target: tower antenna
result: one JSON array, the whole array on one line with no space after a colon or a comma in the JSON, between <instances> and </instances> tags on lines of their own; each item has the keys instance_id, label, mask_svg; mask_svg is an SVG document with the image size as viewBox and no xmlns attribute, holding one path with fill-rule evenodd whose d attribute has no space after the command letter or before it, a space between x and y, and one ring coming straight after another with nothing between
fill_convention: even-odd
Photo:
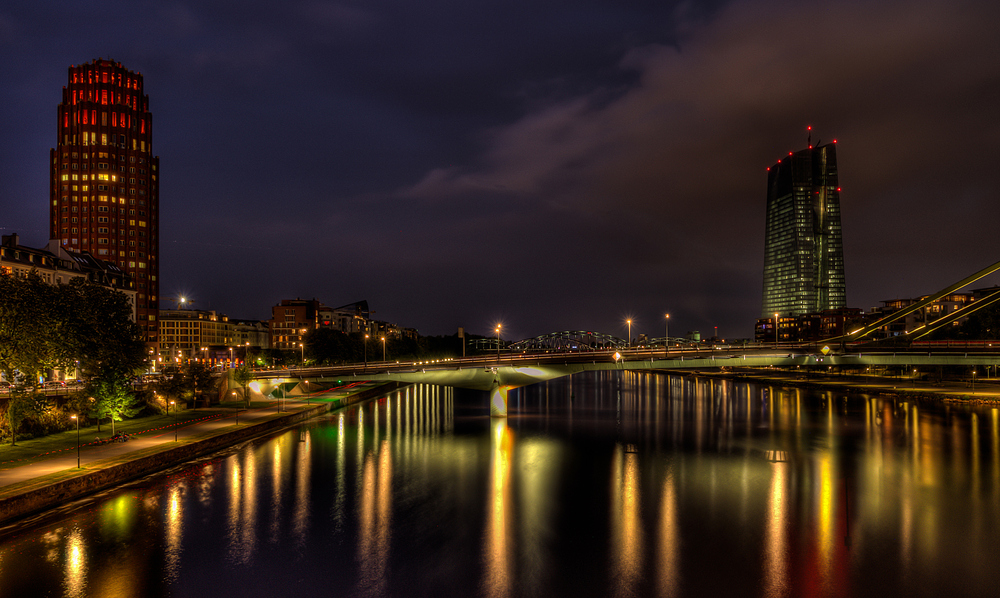
<instances>
[{"instance_id":1,"label":"tower antenna","mask_svg":"<svg viewBox=\"0 0 1000 598\"><path fill-rule=\"evenodd\" d=\"M810 150L812 148L811 137L811 126L807 126L808 135L807 136L807 145Z\"/></svg>"}]
</instances>

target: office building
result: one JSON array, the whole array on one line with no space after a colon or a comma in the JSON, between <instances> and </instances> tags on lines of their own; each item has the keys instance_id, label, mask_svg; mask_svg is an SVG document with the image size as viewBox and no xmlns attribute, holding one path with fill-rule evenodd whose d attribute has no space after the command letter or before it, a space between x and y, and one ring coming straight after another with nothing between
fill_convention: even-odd
<instances>
[{"instance_id":1,"label":"office building","mask_svg":"<svg viewBox=\"0 0 1000 598\"><path fill-rule=\"evenodd\" d=\"M791 153L768 169L768 178L762 318L772 318L776 313L783 317L792 317L846 307L846 290L842 242L836 146L835 142Z\"/></svg>"},{"instance_id":2,"label":"office building","mask_svg":"<svg viewBox=\"0 0 1000 598\"><path fill-rule=\"evenodd\" d=\"M69 67L68 85L62 90L62 101L58 106L57 146L50 151L50 239L58 240L59 246L70 252L87 253L116 265L130 276L135 285L137 322L142 326L147 345L155 349L158 338L158 206L159 160L152 152L152 118L142 76L111 60L100 59Z\"/></svg>"}]
</instances>

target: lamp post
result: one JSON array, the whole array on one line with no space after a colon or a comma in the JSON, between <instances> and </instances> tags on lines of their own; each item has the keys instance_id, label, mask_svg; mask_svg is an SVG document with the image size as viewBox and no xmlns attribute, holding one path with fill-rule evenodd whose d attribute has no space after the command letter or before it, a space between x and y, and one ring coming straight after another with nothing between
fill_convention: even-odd
<instances>
[{"instance_id":1,"label":"lamp post","mask_svg":"<svg viewBox=\"0 0 1000 598\"><path fill-rule=\"evenodd\" d=\"M177 434L177 418L176 413L177 409L175 401L170 401L169 405L174 407L173 408L175 435L175 443L178 439Z\"/></svg>"},{"instance_id":2,"label":"lamp post","mask_svg":"<svg viewBox=\"0 0 1000 598\"><path fill-rule=\"evenodd\" d=\"M76 421L77 433L78 447L77 445L78 459L78 469L82 468L81 467L80 456L80 436L79 419L78 415L75 414L70 417Z\"/></svg>"},{"instance_id":3,"label":"lamp post","mask_svg":"<svg viewBox=\"0 0 1000 598\"><path fill-rule=\"evenodd\" d=\"M304 366L304 343L299 342L300 352L300 361L303 368Z\"/></svg>"},{"instance_id":4,"label":"lamp post","mask_svg":"<svg viewBox=\"0 0 1000 598\"><path fill-rule=\"evenodd\" d=\"M627 347L630 348L631 346L631 320L627 318L628 332Z\"/></svg>"},{"instance_id":5,"label":"lamp post","mask_svg":"<svg viewBox=\"0 0 1000 598\"><path fill-rule=\"evenodd\" d=\"M500 338L501 324L498 323L496 327L497 339L497 356L498 364L500 361L500 348L501 344Z\"/></svg>"},{"instance_id":6,"label":"lamp post","mask_svg":"<svg viewBox=\"0 0 1000 598\"><path fill-rule=\"evenodd\" d=\"M779 342L778 321L779 313L776 312L774 315L775 338L776 347L777 346Z\"/></svg>"},{"instance_id":7,"label":"lamp post","mask_svg":"<svg viewBox=\"0 0 1000 598\"><path fill-rule=\"evenodd\" d=\"M367 341L369 338L369 334L365 334L364 337L364 368L366 371L367 367Z\"/></svg>"},{"instance_id":8,"label":"lamp post","mask_svg":"<svg viewBox=\"0 0 1000 598\"><path fill-rule=\"evenodd\" d=\"M248 364L250 342L247 340L244 344L245 349L244 354L244 365Z\"/></svg>"},{"instance_id":9,"label":"lamp post","mask_svg":"<svg viewBox=\"0 0 1000 598\"><path fill-rule=\"evenodd\" d=\"M381 340L383 347L383 362L387 361L386 360L386 340L385 336L381 336Z\"/></svg>"},{"instance_id":10,"label":"lamp post","mask_svg":"<svg viewBox=\"0 0 1000 598\"><path fill-rule=\"evenodd\" d=\"M230 358L229 367L232 368L233 366L233 347L229 347L228 349L230 353Z\"/></svg>"},{"instance_id":11,"label":"lamp post","mask_svg":"<svg viewBox=\"0 0 1000 598\"><path fill-rule=\"evenodd\" d=\"M239 423L239 422L238 418L240 410L239 403L237 403L236 414L236 424L238 427ZM236 398L237 394L236 391L232 391L232 394L234 398L234 402L238 399Z\"/></svg>"},{"instance_id":12,"label":"lamp post","mask_svg":"<svg viewBox=\"0 0 1000 598\"><path fill-rule=\"evenodd\" d=\"M665 313L665 357L669 352L669 319L670 315Z\"/></svg>"}]
</instances>

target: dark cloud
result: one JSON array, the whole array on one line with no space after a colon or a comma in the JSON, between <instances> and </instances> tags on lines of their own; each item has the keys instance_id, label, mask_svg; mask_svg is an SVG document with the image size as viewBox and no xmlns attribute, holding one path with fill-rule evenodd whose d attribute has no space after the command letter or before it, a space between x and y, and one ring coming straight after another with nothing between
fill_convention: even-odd
<instances>
[{"instance_id":1,"label":"dark cloud","mask_svg":"<svg viewBox=\"0 0 1000 598\"><path fill-rule=\"evenodd\" d=\"M0 151L0 225L42 246L47 226L47 150L55 140L54 114L68 65L104 56L143 72L153 111L156 145L162 166L161 277L165 296L182 290L200 299L197 305L242 317L267 317L271 303L289 296L316 297L332 305L367 298L380 317L432 333L448 333L459 325L486 334L500 318L513 338L579 327L623 334L623 319L633 317L636 331L660 335L664 312L670 311L672 332L718 327L723 336L748 336L760 309L765 167L804 144L806 123L824 140L838 138L849 303L867 308L884 299L930 292L997 259L996 107L1000 98L1000 42L993 32L999 10L990 2L811 2L749 1L725 3L563 2L311 2L110 3L95 11L74 3L15 3L0 10L0 47L3 51L0 130L8 141Z\"/></svg>"}]
</instances>

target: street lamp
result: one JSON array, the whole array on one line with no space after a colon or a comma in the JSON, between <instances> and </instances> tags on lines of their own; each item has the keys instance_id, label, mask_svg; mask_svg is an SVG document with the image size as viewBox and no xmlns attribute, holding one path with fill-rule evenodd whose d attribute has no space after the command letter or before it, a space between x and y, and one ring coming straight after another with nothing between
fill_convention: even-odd
<instances>
[{"instance_id":1,"label":"street lamp","mask_svg":"<svg viewBox=\"0 0 1000 598\"><path fill-rule=\"evenodd\" d=\"M670 315L665 313L665 357L669 351L669 319Z\"/></svg>"},{"instance_id":2,"label":"street lamp","mask_svg":"<svg viewBox=\"0 0 1000 598\"><path fill-rule=\"evenodd\" d=\"M78 453L78 469L82 468L81 467L80 458L80 435L79 420L78 415L75 414L70 417L76 421L78 446L77 445Z\"/></svg>"},{"instance_id":3,"label":"street lamp","mask_svg":"<svg viewBox=\"0 0 1000 598\"><path fill-rule=\"evenodd\" d=\"M627 345L629 349L631 345L631 320L627 318L628 332L628 334Z\"/></svg>"},{"instance_id":4,"label":"street lamp","mask_svg":"<svg viewBox=\"0 0 1000 598\"><path fill-rule=\"evenodd\" d=\"M170 401L168 405L173 406L174 423L175 433L175 443L177 440L177 417L176 413L177 409L175 401Z\"/></svg>"},{"instance_id":5,"label":"street lamp","mask_svg":"<svg viewBox=\"0 0 1000 598\"><path fill-rule=\"evenodd\" d=\"M369 334L365 334L364 337L364 365L365 371L367 368L367 341L369 338Z\"/></svg>"},{"instance_id":6,"label":"street lamp","mask_svg":"<svg viewBox=\"0 0 1000 598\"><path fill-rule=\"evenodd\" d=\"M300 360L303 367L304 367L304 343L299 342L300 352Z\"/></svg>"},{"instance_id":7,"label":"street lamp","mask_svg":"<svg viewBox=\"0 0 1000 598\"><path fill-rule=\"evenodd\" d=\"M386 360L386 340L385 336L381 336L381 341L383 345L383 362L387 361Z\"/></svg>"},{"instance_id":8,"label":"street lamp","mask_svg":"<svg viewBox=\"0 0 1000 598\"><path fill-rule=\"evenodd\" d=\"M497 339L497 357L498 363L500 360L500 348L501 344L500 335L501 327L502 325L498 323L496 327Z\"/></svg>"},{"instance_id":9,"label":"street lamp","mask_svg":"<svg viewBox=\"0 0 1000 598\"><path fill-rule=\"evenodd\" d=\"M233 366L233 347L229 347L228 349L230 353L230 358L229 367L232 368Z\"/></svg>"},{"instance_id":10,"label":"street lamp","mask_svg":"<svg viewBox=\"0 0 1000 598\"><path fill-rule=\"evenodd\" d=\"M779 342L778 323L779 312L778 314L777 311L774 315L775 338L776 345L776 347Z\"/></svg>"},{"instance_id":11,"label":"street lamp","mask_svg":"<svg viewBox=\"0 0 1000 598\"><path fill-rule=\"evenodd\" d=\"M236 414L236 424L238 427L239 423L239 422L238 418L240 410L239 403L237 403ZM236 391L232 391L232 394L234 398L234 402L238 399L236 398L237 394Z\"/></svg>"}]
</instances>

